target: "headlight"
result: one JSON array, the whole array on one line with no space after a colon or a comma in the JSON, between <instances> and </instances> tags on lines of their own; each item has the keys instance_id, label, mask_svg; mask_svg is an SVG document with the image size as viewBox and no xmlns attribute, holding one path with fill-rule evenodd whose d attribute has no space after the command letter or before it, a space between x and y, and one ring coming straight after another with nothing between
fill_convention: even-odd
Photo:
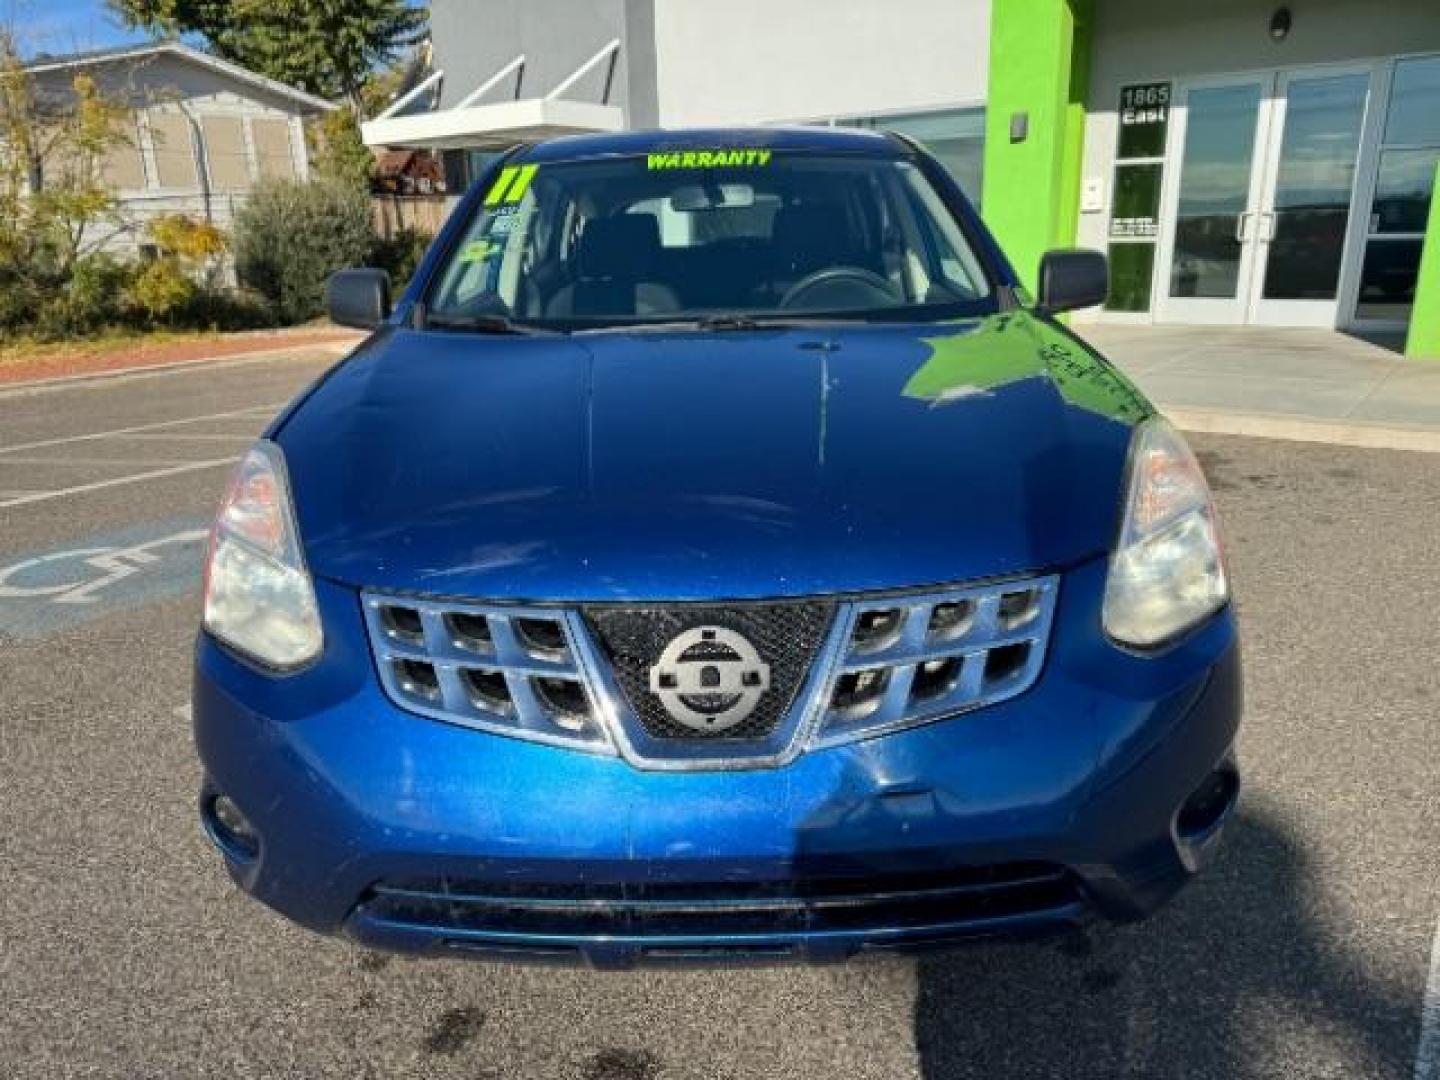
<instances>
[{"instance_id":1,"label":"headlight","mask_svg":"<svg viewBox=\"0 0 1440 1080\"><path fill-rule=\"evenodd\" d=\"M1218 610L1230 597L1218 540L1214 509L1201 468L1180 434L1166 421L1156 416L1138 427L1132 441L1125 515L1116 548L1112 556L1103 607L1104 630L1115 640L1135 647L1152 647L1177 636Z\"/></svg>"},{"instance_id":2,"label":"headlight","mask_svg":"<svg viewBox=\"0 0 1440 1080\"><path fill-rule=\"evenodd\" d=\"M205 575L204 626L213 636L266 667L284 671L302 666L321 653L323 637L312 583L304 564L281 453L275 444L262 441L252 448L237 468L216 518Z\"/></svg>"}]
</instances>

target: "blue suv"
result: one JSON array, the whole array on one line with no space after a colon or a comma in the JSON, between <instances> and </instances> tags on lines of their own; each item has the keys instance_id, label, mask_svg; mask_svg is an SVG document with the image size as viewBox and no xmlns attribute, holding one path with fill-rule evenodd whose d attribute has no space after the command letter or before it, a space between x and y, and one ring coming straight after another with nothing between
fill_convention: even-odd
<instances>
[{"instance_id":1,"label":"blue suv","mask_svg":"<svg viewBox=\"0 0 1440 1080\"><path fill-rule=\"evenodd\" d=\"M1053 317L1104 299L1105 260L1082 250L1048 253L1030 297L953 180L917 145L876 132L759 129L623 134L560 139L502 154L454 213L398 303L378 270L342 271L328 285L333 318L375 332L280 415L239 466L215 523L195 665L193 722L204 774L200 816L233 878L254 897L301 924L386 949L429 954L568 959L596 964L826 958L1146 916L1210 857L1239 790L1233 750L1242 701L1236 632L1212 503L1195 456L1128 381Z\"/></svg>"}]
</instances>

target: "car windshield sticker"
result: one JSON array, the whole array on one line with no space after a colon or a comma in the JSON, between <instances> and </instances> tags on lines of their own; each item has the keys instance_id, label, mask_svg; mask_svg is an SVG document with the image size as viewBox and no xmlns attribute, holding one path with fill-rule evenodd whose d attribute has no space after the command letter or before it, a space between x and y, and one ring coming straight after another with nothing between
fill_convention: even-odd
<instances>
[{"instance_id":1,"label":"car windshield sticker","mask_svg":"<svg viewBox=\"0 0 1440 1080\"><path fill-rule=\"evenodd\" d=\"M719 149L652 153L647 156L648 168L653 170L728 167L764 167L770 162L772 154L770 149Z\"/></svg>"},{"instance_id":2,"label":"car windshield sticker","mask_svg":"<svg viewBox=\"0 0 1440 1080\"><path fill-rule=\"evenodd\" d=\"M496 182L490 189L483 202L487 206L518 203L529 188L538 167L534 164L520 166L506 166L501 172Z\"/></svg>"},{"instance_id":3,"label":"car windshield sticker","mask_svg":"<svg viewBox=\"0 0 1440 1080\"><path fill-rule=\"evenodd\" d=\"M488 259L500 249L500 245L492 240L477 240L466 244L460 251L458 255L458 260L463 263L469 263L482 262Z\"/></svg>"}]
</instances>

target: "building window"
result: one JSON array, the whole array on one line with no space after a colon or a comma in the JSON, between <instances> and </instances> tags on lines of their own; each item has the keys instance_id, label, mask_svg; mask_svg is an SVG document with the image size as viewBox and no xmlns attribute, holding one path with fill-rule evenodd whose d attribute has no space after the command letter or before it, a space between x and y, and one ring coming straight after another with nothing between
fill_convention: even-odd
<instances>
[{"instance_id":1,"label":"building window","mask_svg":"<svg viewBox=\"0 0 1440 1080\"><path fill-rule=\"evenodd\" d=\"M982 107L876 117L842 119L835 122L842 125L893 131L918 141L947 169L973 204L979 208L983 175L985 111Z\"/></svg>"},{"instance_id":2,"label":"building window","mask_svg":"<svg viewBox=\"0 0 1440 1080\"><path fill-rule=\"evenodd\" d=\"M224 116L204 116L201 122L205 143L211 189L222 191L247 191L252 184L242 125L240 117Z\"/></svg>"},{"instance_id":3,"label":"building window","mask_svg":"<svg viewBox=\"0 0 1440 1080\"><path fill-rule=\"evenodd\" d=\"M1440 56L1398 60L1395 65L1378 164L1378 173L1370 212L1355 315L1359 320L1408 321L1412 309L1437 163L1440 159Z\"/></svg>"},{"instance_id":4,"label":"building window","mask_svg":"<svg viewBox=\"0 0 1440 1080\"><path fill-rule=\"evenodd\" d=\"M146 179L136 119L133 115L128 115L114 123L113 142L108 146L100 163L101 178L107 187L114 191L133 191L145 188Z\"/></svg>"},{"instance_id":5,"label":"building window","mask_svg":"<svg viewBox=\"0 0 1440 1080\"><path fill-rule=\"evenodd\" d=\"M1122 87L1118 113L1119 126L1110 215L1108 254L1111 270L1111 286L1105 307L1109 311L1141 313L1150 310L1169 114L1171 87L1167 82Z\"/></svg>"},{"instance_id":6,"label":"building window","mask_svg":"<svg viewBox=\"0 0 1440 1080\"><path fill-rule=\"evenodd\" d=\"M291 141L291 126L289 120L274 118L254 118L251 122L251 133L256 155L259 175L263 178L293 179L297 176Z\"/></svg>"},{"instance_id":7,"label":"building window","mask_svg":"<svg viewBox=\"0 0 1440 1080\"><path fill-rule=\"evenodd\" d=\"M149 126L156 164L157 182L161 188L194 189L198 186L198 176L189 120L178 112L165 111L149 113Z\"/></svg>"}]
</instances>

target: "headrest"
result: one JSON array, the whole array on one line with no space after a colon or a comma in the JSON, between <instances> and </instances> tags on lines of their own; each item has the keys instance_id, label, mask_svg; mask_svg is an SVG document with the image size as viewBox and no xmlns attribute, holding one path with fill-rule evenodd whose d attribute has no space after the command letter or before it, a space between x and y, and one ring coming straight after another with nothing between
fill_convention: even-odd
<instances>
[{"instance_id":1,"label":"headrest","mask_svg":"<svg viewBox=\"0 0 1440 1080\"><path fill-rule=\"evenodd\" d=\"M658 221L652 214L626 213L607 218L597 218L587 221L579 241L577 256L579 275L588 279L615 279L625 281L647 280L652 273L660 251L660 239Z\"/></svg>"}]
</instances>

